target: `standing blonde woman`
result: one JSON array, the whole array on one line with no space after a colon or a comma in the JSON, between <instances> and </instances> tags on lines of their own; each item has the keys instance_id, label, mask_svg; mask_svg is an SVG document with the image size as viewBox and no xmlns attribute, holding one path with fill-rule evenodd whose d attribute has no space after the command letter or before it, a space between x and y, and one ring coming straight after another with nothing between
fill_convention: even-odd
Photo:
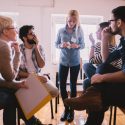
<instances>
[{"instance_id":1,"label":"standing blonde woman","mask_svg":"<svg viewBox=\"0 0 125 125\"><path fill-rule=\"evenodd\" d=\"M59 73L60 87L62 100L68 98L68 94L66 88L66 83L69 70L70 70L70 97L76 97L76 92L77 92L76 88L76 84L79 71L80 67L80 49L83 49L84 47L84 43L83 32L80 26L79 19L79 15L77 11L78 10L70 10L66 19L66 26L58 31L57 38L55 44L57 48L61 50L60 52L60 56ZM64 105L64 109L65 108L60 120L63 121L67 120L68 122L72 122L74 118L74 112L71 108Z\"/></svg>"}]
</instances>

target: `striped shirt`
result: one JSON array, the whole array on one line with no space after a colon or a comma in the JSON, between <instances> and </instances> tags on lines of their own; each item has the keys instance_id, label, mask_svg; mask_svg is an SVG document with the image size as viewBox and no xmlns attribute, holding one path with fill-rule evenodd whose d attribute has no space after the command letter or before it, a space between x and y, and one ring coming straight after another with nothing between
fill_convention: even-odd
<instances>
[{"instance_id":1,"label":"striped shirt","mask_svg":"<svg viewBox=\"0 0 125 125\"><path fill-rule=\"evenodd\" d=\"M102 63L101 49L101 42L96 43L96 46L94 48L94 55L89 61L90 63L95 64L97 65ZM115 67L119 69L123 68L122 67L122 60L120 59L118 59L110 63L111 64ZM109 51L110 53L114 51L116 48L116 46L114 46L110 45L109 47Z\"/></svg>"}]
</instances>

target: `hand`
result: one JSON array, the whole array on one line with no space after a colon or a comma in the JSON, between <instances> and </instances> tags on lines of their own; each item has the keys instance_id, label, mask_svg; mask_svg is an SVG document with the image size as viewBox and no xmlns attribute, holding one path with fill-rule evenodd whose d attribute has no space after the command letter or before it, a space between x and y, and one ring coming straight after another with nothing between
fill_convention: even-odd
<instances>
[{"instance_id":1,"label":"hand","mask_svg":"<svg viewBox=\"0 0 125 125\"><path fill-rule=\"evenodd\" d=\"M98 84L103 82L103 75L99 74L96 74L92 76L91 80L91 84Z\"/></svg>"},{"instance_id":2,"label":"hand","mask_svg":"<svg viewBox=\"0 0 125 125\"><path fill-rule=\"evenodd\" d=\"M12 42L11 45L12 49L13 47L16 52L20 52L19 43L17 42Z\"/></svg>"},{"instance_id":3,"label":"hand","mask_svg":"<svg viewBox=\"0 0 125 125\"><path fill-rule=\"evenodd\" d=\"M28 89L28 87L25 83L25 81L21 81L23 82L16 84L18 89L23 88Z\"/></svg>"},{"instance_id":4,"label":"hand","mask_svg":"<svg viewBox=\"0 0 125 125\"><path fill-rule=\"evenodd\" d=\"M90 33L89 38L89 39L92 45L95 45L95 41L92 33Z\"/></svg>"},{"instance_id":5,"label":"hand","mask_svg":"<svg viewBox=\"0 0 125 125\"><path fill-rule=\"evenodd\" d=\"M79 45L75 43L72 43L71 46L71 48L79 48Z\"/></svg>"},{"instance_id":6,"label":"hand","mask_svg":"<svg viewBox=\"0 0 125 125\"><path fill-rule=\"evenodd\" d=\"M33 40L34 40L36 44L34 45L38 45L39 41L36 35L34 34Z\"/></svg>"},{"instance_id":7,"label":"hand","mask_svg":"<svg viewBox=\"0 0 125 125\"><path fill-rule=\"evenodd\" d=\"M66 48L70 46L70 43L68 42L64 42L59 46L62 48Z\"/></svg>"},{"instance_id":8,"label":"hand","mask_svg":"<svg viewBox=\"0 0 125 125\"><path fill-rule=\"evenodd\" d=\"M113 36L111 32L111 28L110 27L106 27L106 29L105 27L101 33L101 37L103 42L110 42L112 38L112 36Z\"/></svg>"},{"instance_id":9,"label":"hand","mask_svg":"<svg viewBox=\"0 0 125 125\"><path fill-rule=\"evenodd\" d=\"M47 76L38 76L38 77L42 83L46 83L48 81Z\"/></svg>"}]
</instances>

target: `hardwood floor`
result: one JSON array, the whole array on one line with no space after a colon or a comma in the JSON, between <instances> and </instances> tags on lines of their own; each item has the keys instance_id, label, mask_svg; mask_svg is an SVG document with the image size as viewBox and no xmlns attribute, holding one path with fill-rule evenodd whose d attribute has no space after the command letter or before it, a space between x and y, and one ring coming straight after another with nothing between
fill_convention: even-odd
<instances>
[{"instance_id":1,"label":"hardwood floor","mask_svg":"<svg viewBox=\"0 0 125 125\"><path fill-rule=\"evenodd\" d=\"M75 111L75 118L74 122L73 122L70 124L69 124L66 122L62 122L60 121L60 117L64 109L63 106L61 99L60 97L60 102L58 106L58 113L56 114L54 114L54 118L52 121L50 111L51 110L47 110L47 108L50 109L50 104L48 104L35 115L38 116L45 125L51 124L54 125L84 125L85 121L87 116L86 111ZM117 121L116 125L125 125L125 114L122 113L121 110L118 109L117 114ZM105 115L105 117L102 125L108 125L109 123L109 121L110 111L107 111ZM53 103L55 103L55 100L53 100ZM46 112L48 111L48 113ZM48 117L45 117L46 116Z\"/></svg>"},{"instance_id":2,"label":"hardwood floor","mask_svg":"<svg viewBox=\"0 0 125 125\"><path fill-rule=\"evenodd\" d=\"M60 97L60 103L58 105L58 113L55 114L54 112L54 119L51 119L51 114L50 103L49 103L36 113L35 116L41 120L44 125L84 125L84 121L86 120L87 115L85 111L75 111L75 118L74 122L73 122L69 124L66 122L62 122L60 121L60 117L64 109L63 106L61 99ZM118 108L117 117L117 121L116 125L125 125L125 116ZM105 115L105 117L102 125L108 125L109 123L109 114L110 114L108 110ZM2 120L2 109L0 112L0 125L3 125ZM53 99L53 104L54 110L55 112L55 108L54 103L55 105L55 99ZM21 119L21 124L23 124L23 122Z\"/></svg>"},{"instance_id":3,"label":"hardwood floor","mask_svg":"<svg viewBox=\"0 0 125 125\"><path fill-rule=\"evenodd\" d=\"M50 107L50 103L49 103L44 107L37 113L36 114L37 117L46 125L52 125L50 124L55 125L84 125L85 121L87 116L86 111L75 111L75 118L74 122L73 122L69 124L66 122L62 122L60 121L60 117L63 111L64 110L63 105L61 98L60 99L60 103L58 105L58 112L56 114L54 113L54 119L51 119ZM118 110L117 115L117 121L116 125L125 125L125 115L120 111L122 110ZM105 117L102 125L108 125L109 123L109 117L110 113L108 110L105 115ZM53 105L55 104L55 99L53 99ZM54 107L54 111L55 111L55 106L52 107Z\"/></svg>"}]
</instances>

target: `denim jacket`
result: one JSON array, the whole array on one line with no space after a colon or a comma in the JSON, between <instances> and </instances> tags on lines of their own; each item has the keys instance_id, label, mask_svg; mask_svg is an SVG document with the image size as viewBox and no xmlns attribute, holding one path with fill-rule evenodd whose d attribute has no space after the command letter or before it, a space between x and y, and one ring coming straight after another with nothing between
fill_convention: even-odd
<instances>
[{"instance_id":1,"label":"denim jacket","mask_svg":"<svg viewBox=\"0 0 125 125\"><path fill-rule=\"evenodd\" d=\"M70 66L75 66L80 64L80 49L83 49L85 45L84 42L83 32L80 26L78 27L76 27L74 28L72 33L68 33L67 30L66 26L67 27L66 25L63 29L62 27L58 32L57 37L55 44L56 48L59 48L60 50L60 64L63 64L61 65L72 67ZM80 47L78 48L61 48L60 45L61 44L64 42L68 42L70 43L74 42L80 45Z\"/></svg>"}]
</instances>

